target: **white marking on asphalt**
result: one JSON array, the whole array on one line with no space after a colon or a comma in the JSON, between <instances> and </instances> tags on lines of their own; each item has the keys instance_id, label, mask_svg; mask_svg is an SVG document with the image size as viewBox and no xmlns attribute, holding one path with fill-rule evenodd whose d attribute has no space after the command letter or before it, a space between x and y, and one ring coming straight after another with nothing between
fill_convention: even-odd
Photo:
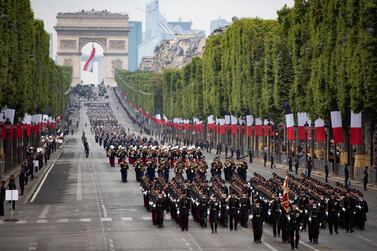
<instances>
[{"instance_id":1,"label":"white marking on asphalt","mask_svg":"<svg viewBox=\"0 0 377 251\"><path fill-rule=\"evenodd\" d=\"M41 219L36 222L36 223L41 224L46 223L49 221L45 219Z\"/></svg>"},{"instance_id":2,"label":"white marking on asphalt","mask_svg":"<svg viewBox=\"0 0 377 251\"><path fill-rule=\"evenodd\" d=\"M42 211L39 217L41 219L45 219L47 215L50 208L50 205L46 205Z\"/></svg>"},{"instance_id":3,"label":"white marking on asphalt","mask_svg":"<svg viewBox=\"0 0 377 251\"><path fill-rule=\"evenodd\" d=\"M134 219L130 217L121 217L121 220L124 221L131 221Z\"/></svg>"},{"instance_id":4,"label":"white marking on asphalt","mask_svg":"<svg viewBox=\"0 0 377 251\"><path fill-rule=\"evenodd\" d=\"M262 243L268 248L272 251L279 251L277 249L273 247L269 244L268 243L263 241Z\"/></svg>"},{"instance_id":5,"label":"white marking on asphalt","mask_svg":"<svg viewBox=\"0 0 377 251\"><path fill-rule=\"evenodd\" d=\"M188 235L193 242L196 247L199 251L203 251L203 250L195 240L189 232Z\"/></svg>"},{"instance_id":6,"label":"white marking on asphalt","mask_svg":"<svg viewBox=\"0 0 377 251\"><path fill-rule=\"evenodd\" d=\"M104 217L106 218L101 218L101 221L103 222L107 221L106 222L112 221L112 218Z\"/></svg>"},{"instance_id":7,"label":"white marking on asphalt","mask_svg":"<svg viewBox=\"0 0 377 251\"><path fill-rule=\"evenodd\" d=\"M145 216L147 217L142 217L142 220L152 220L152 217L150 216Z\"/></svg>"},{"instance_id":8,"label":"white marking on asphalt","mask_svg":"<svg viewBox=\"0 0 377 251\"><path fill-rule=\"evenodd\" d=\"M124 210L133 212L137 212L137 210L135 209L124 209Z\"/></svg>"},{"instance_id":9,"label":"white marking on asphalt","mask_svg":"<svg viewBox=\"0 0 377 251\"><path fill-rule=\"evenodd\" d=\"M77 187L76 196L77 201L81 201L82 199L82 179L81 170L81 166L79 163L77 174Z\"/></svg>"},{"instance_id":10,"label":"white marking on asphalt","mask_svg":"<svg viewBox=\"0 0 377 251\"><path fill-rule=\"evenodd\" d=\"M377 244L373 242L373 241L368 238L358 234L356 236L361 239L365 241L374 246L377 246Z\"/></svg>"},{"instance_id":11,"label":"white marking on asphalt","mask_svg":"<svg viewBox=\"0 0 377 251\"><path fill-rule=\"evenodd\" d=\"M317 249L308 244L303 241L298 242L305 246L313 250L314 251L321 251Z\"/></svg>"},{"instance_id":12,"label":"white marking on asphalt","mask_svg":"<svg viewBox=\"0 0 377 251\"><path fill-rule=\"evenodd\" d=\"M60 156L61 152L60 151L57 157L52 164L45 175L44 176L41 182L38 186L37 189L33 195L30 201L30 203L33 203L40 190L48 176L50 172L54 166L56 161Z\"/></svg>"},{"instance_id":13,"label":"white marking on asphalt","mask_svg":"<svg viewBox=\"0 0 377 251\"><path fill-rule=\"evenodd\" d=\"M92 220L89 218L80 218L79 221L82 222L89 222Z\"/></svg>"},{"instance_id":14,"label":"white marking on asphalt","mask_svg":"<svg viewBox=\"0 0 377 251\"><path fill-rule=\"evenodd\" d=\"M69 222L69 219L59 219L55 221L58 223L65 223Z\"/></svg>"},{"instance_id":15,"label":"white marking on asphalt","mask_svg":"<svg viewBox=\"0 0 377 251\"><path fill-rule=\"evenodd\" d=\"M17 224L25 224L28 222L25 220L20 220L15 223ZM1 223L1 222L0 221L0 223Z\"/></svg>"}]
</instances>

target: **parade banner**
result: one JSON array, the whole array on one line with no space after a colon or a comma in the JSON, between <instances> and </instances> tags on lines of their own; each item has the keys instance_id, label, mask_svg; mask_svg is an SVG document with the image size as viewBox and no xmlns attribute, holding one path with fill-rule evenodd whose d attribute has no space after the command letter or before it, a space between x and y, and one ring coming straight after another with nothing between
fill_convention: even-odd
<instances>
[{"instance_id":1,"label":"parade banner","mask_svg":"<svg viewBox=\"0 0 377 251\"><path fill-rule=\"evenodd\" d=\"M362 114L360 113L355 113L352 111L351 110L351 114L350 133L350 144L353 145L361 145L363 144L362 137Z\"/></svg>"},{"instance_id":2,"label":"parade banner","mask_svg":"<svg viewBox=\"0 0 377 251\"><path fill-rule=\"evenodd\" d=\"M334 142L335 144L344 142L343 130L342 125L341 112L339 111L331 111L331 119L332 127Z\"/></svg>"}]
</instances>

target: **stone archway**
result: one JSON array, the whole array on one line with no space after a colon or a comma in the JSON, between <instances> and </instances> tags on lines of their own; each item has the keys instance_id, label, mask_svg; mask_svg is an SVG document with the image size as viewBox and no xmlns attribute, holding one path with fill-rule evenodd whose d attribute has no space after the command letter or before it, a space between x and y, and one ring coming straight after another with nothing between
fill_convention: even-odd
<instances>
[{"instance_id":1,"label":"stone archway","mask_svg":"<svg viewBox=\"0 0 377 251\"><path fill-rule=\"evenodd\" d=\"M95 42L99 44L103 47L104 63L104 77L105 85L115 86L116 84L114 77L114 73L116 69L128 69L128 33L130 30L128 26L128 15L119 13L111 13L107 11L84 11L73 13L57 13L57 25L54 27L57 32L57 63L61 65L71 65L73 69L72 86L81 82L81 64L80 60L82 48L88 43Z\"/></svg>"}]
</instances>

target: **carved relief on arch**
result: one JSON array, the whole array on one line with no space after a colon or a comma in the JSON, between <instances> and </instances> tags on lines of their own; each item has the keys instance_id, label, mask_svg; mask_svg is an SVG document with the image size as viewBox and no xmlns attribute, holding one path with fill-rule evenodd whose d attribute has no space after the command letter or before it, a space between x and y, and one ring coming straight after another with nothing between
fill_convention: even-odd
<instances>
[{"instance_id":1,"label":"carved relief on arch","mask_svg":"<svg viewBox=\"0 0 377 251\"><path fill-rule=\"evenodd\" d=\"M112 71L114 74L115 70L120 69L124 68L123 67L123 62L119 59L115 59L117 60L112 60Z\"/></svg>"},{"instance_id":2,"label":"carved relief on arch","mask_svg":"<svg viewBox=\"0 0 377 251\"><path fill-rule=\"evenodd\" d=\"M79 38L79 50L81 51L84 46L88 43L94 42L100 44L105 52L106 48L107 41L106 43L106 38L97 38L93 37L95 38Z\"/></svg>"},{"instance_id":3,"label":"carved relief on arch","mask_svg":"<svg viewBox=\"0 0 377 251\"><path fill-rule=\"evenodd\" d=\"M73 64L73 62L71 58L65 58L64 61L63 65L66 66L72 66Z\"/></svg>"}]
</instances>

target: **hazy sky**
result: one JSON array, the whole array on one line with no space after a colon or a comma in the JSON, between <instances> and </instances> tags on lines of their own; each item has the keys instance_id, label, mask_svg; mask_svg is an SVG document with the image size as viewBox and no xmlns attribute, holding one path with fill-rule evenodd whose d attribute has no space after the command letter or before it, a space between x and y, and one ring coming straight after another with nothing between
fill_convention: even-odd
<instances>
[{"instance_id":1,"label":"hazy sky","mask_svg":"<svg viewBox=\"0 0 377 251\"><path fill-rule=\"evenodd\" d=\"M265 19L275 19L277 16L276 12L286 4L292 6L294 0L160 0L160 12L165 16L168 21L176 21L181 17L183 21L187 21L191 20L193 23L192 29L205 30L208 36L210 29L210 21L221 17L230 22L233 16L242 17L257 17ZM130 20L143 22L143 30L145 30L145 14L143 11L146 5L151 0L31 0L32 7L36 18L44 20L45 28L49 33L53 33L54 55L56 46L56 34L53 27L56 23L56 14L59 12L76 12L82 10L89 10L93 8L96 10L107 10L113 12L121 12L128 13ZM83 53L88 53L91 51L83 51Z\"/></svg>"},{"instance_id":2,"label":"hazy sky","mask_svg":"<svg viewBox=\"0 0 377 251\"><path fill-rule=\"evenodd\" d=\"M176 20L180 17L184 20L192 20L194 29L205 30L208 35L210 28L210 20L216 19L220 17L230 21L233 16L242 17L259 17L265 19L276 18L276 11L286 4L289 6L293 6L293 0L160 0L160 12L166 17L168 21ZM106 9L113 12L123 12L128 13L131 20L144 22L145 18L145 13L141 10L145 10L145 5L151 0L31 0L32 7L36 18L45 20L45 27L48 32L53 32L53 27L56 22L56 14L59 12L75 12L83 9L88 10L93 8L97 10L102 10Z\"/></svg>"}]
</instances>

